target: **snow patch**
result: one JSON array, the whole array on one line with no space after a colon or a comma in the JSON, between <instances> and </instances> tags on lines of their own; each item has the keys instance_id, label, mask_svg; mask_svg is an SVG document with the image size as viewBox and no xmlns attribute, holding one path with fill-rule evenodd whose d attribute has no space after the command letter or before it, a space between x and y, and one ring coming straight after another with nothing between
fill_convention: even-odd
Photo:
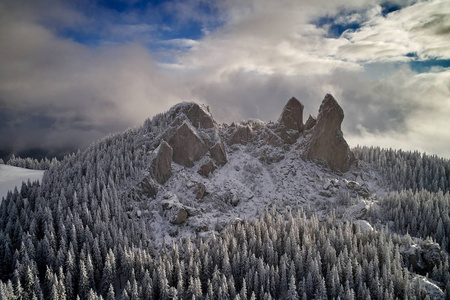
<instances>
[{"instance_id":1,"label":"snow patch","mask_svg":"<svg viewBox=\"0 0 450 300\"><path fill-rule=\"evenodd\" d=\"M33 170L16 167L11 166L2 164L0 164L0 201L7 195L8 191L13 191L16 186L19 190L21 188L22 182L27 182L29 178L32 182L37 180L41 181L45 171L37 170Z\"/></svg>"}]
</instances>

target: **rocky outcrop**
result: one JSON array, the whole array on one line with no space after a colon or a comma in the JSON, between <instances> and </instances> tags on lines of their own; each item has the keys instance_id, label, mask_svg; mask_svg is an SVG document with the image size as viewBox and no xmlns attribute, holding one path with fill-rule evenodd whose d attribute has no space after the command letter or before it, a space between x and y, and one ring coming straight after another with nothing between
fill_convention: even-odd
<instances>
[{"instance_id":1,"label":"rocky outcrop","mask_svg":"<svg viewBox=\"0 0 450 300\"><path fill-rule=\"evenodd\" d=\"M148 197L155 199L158 192L158 184L149 176L148 176L142 180L138 185L138 186L140 189L141 193Z\"/></svg>"},{"instance_id":2,"label":"rocky outcrop","mask_svg":"<svg viewBox=\"0 0 450 300\"><path fill-rule=\"evenodd\" d=\"M188 109L186 109L185 113L187 117L190 121L193 126L197 128L201 128L205 129L212 128L215 126L215 122L209 113L205 112L205 110L199 106L200 105L193 103L195 104L191 105Z\"/></svg>"},{"instance_id":3,"label":"rocky outcrop","mask_svg":"<svg viewBox=\"0 0 450 300\"><path fill-rule=\"evenodd\" d=\"M314 127L317 121L317 118L311 115L310 114L305 124L304 128L305 130L309 130Z\"/></svg>"},{"instance_id":4,"label":"rocky outcrop","mask_svg":"<svg viewBox=\"0 0 450 300\"><path fill-rule=\"evenodd\" d=\"M342 109L331 94L327 94L324 99L320 107L317 121L307 142L306 143L306 148L302 155L303 158L309 160L320 160L325 161L332 170L337 171L345 172L349 169L351 164L355 161L355 158L343 136L341 129L341 124L344 118L344 114Z\"/></svg>"},{"instance_id":5,"label":"rocky outcrop","mask_svg":"<svg viewBox=\"0 0 450 300\"><path fill-rule=\"evenodd\" d=\"M207 193L206 186L202 183L198 182L195 186L194 192L197 200L202 200L205 196Z\"/></svg>"},{"instance_id":6,"label":"rocky outcrop","mask_svg":"<svg viewBox=\"0 0 450 300\"><path fill-rule=\"evenodd\" d=\"M303 131L303 113L304 105L298 100L293 96L287 103L284 108L277 122L287 130L295 130L299 132Z\"/></svg>"},{"instance_id":7,"label":"rocky outcrop","mask_svg":"<svg viewBox=\"0 0 450 300\"><path fill-rule=\"evenodd\" d=\"M173 149L173 161L184 166L188 167L192 167L196 161L203 157L207 153L209 149L209 145L204 141L200 137L192 126L185 121L175 132L168 142Z\"/></svg>"},{"instance_id":8,"label":"rocky outcrop","mask_svg":"<svg viewBox=\"0 0 450 300\"><path fill-rule=\"evenodd\" d=\"M172 147L166 142L162 141L160 145L157 149L157 153L155 158L153 159L151 169L153 177L158 183L163 184L172 176L171 163L172 163L173 151Z\"/></svg>"},{"instance_id":9,"label":"rocky outcrop","mask_svg":"<svg viewBox=\"0 0 450 300\"><path fill-rule=\"evenodd\" d=\"M198 175L199 174L205 177L207 177L218 167L210 160L209 160L204 164L202 165L198 171Z\"/></svg>"},{"instance_id":10,"label":"rocky outcrop","mask_svg":"<svg viewBox=\"0 0 450 300\"><path fill-rule=\"evenodd\" d=\"M163 121L170 124L165 132L161 134L160 138L168 143L163 147L167 150L159 152L152 166L153 176L158 183L163 183L171 176L170 163L170 152L167 147L172 147L172 160L176 163L188 167L193 167L196 161L202 160L203 163L198 171L203 176L209 176L216 168L224 166L228 161L226 149L223 139L231 146L236 144L245 145L251 144L260 147L268 145L275 147L282 147L285 151L291 145L298 143L297 149L302 149L302 158L308 160L322 160L334 171L346 172L355 159L342 135L341 126L344 115L340 106L331 95L327 94L321 105L317 119L310 115L307 122L303 125L303 104L294 97L287 102L277 122L266 123L258 120L250 120L237 125L219 126L205 107L194 103L186 103L180 104L171 109L168 115Z\"/></svg>"},{"instance_id":11,"label":"rocky outcrop","mask_svg":"<svg viewBox=\"0 0 450 300\"><path fill-rule=\"evenodd\" d=\"M217 166L222 166L226 164L228 160L227 161L227 156L224 144L221 142L219 142L209 149L211 157L215 160Z\"/></svg>"},{"instance_id":12,"label":"rocky outcrop","mask_svg":"<svg viewBox=\"0 0 450 300\"><path fill-rule=\"evenodd\" d=\"M182 103L173 107L161 121L169 124L166 129L160 136L160 140L166 141L168 146L172 148L172 161L186 167L193 167L196 162L204 158L211 159L215 168L225 165L228 160L225 146L220 136L220 131L217 124L212 117L209 111L205 106L194 103ZM167 172L162 176L158 176L161 172L154 172L155 178L159 183L164 183L167 177L170 177L166 168L162 168Z\"/></svg>"},{"instance_id":13,"label":"rocky outcrop","mask_svg":"<svg viewBox=\"0 0 450 300\"><path fill-rule=\"evenodd\" d=\"M408 249L402 251L402 253L407 259L411 266L414 271L420 274L424 274L432 271L434 267L438 266L446 260L446 258L439 244L431 242L423 241L419 244L415 244L411 245Z\"/></svg>"},{"instance_id":14,"label":"rocky outcrop","mask_svg":"<svg viewBox=\"0 0 450 300\"><path fill-rule=\"evenodd\" d=\"M230 145L237 144L247 144L253 137L253 132L251 128L247 125L243 126L239 125L234 128L234 129L228 141L229 146Z\"/></svg>"},{"instance_id":15,"label":"rocky outcrop","mask_svg":"<svg viewBox=\"0 0 450 300\"><path fill-rule=\"evenodd\" d=\"M171 109L170 114L170 119L175 119L180 117L180 115L184 114L192 125L197 128L205 129L209 129L215 127L215 122L210 113L208 109L203 106L196 103L190 102L192 103L182 103L175 106Z\"/></svg>"}]
</instances>

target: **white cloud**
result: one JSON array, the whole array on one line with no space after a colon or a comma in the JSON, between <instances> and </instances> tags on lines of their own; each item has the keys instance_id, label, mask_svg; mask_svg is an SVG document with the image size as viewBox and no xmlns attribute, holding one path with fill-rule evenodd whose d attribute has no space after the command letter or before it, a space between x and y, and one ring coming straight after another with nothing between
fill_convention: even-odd
<instances>
[{"instance_id":1,"label":"white cloud","mask_svg":"<svg viewBox=\"0 0 450 300\"><path fill-rule=\"evenodd\" d=\"M178 1L168 8L203 24L208 35L197 41L185 38L174 39L152 45L169 45L174 49L162 49L173 61L157 61L143 44L156 42L149 35L154 28L134 15L126 16L136 25L109 27L115 21L108 15L104 33L107 37L115 32L120 37L132 37L127 44L104 43L97 47L88 47L60 36L43 23L38 10L1 14L0 83L0 106L3 111L15 111L18 118L7 122L24 123L29 116L43 118L44 128L22 128L18 133L29 136L29 140L17 139L17 147L54 146L62 147L70 142L81 147L111 131L117 131L135 125L181 101L197 101L209 104L215 117L222 122L230 122L252 117L275 121L286 101L293 95L305 103L305 119L308 113L316 114L325 93L332 92L345 110L344 133L352 145L369 143L389 147L413 148L450 157L448 150L448 123L450 91L449 71L444 69L418 75L406 66L398 67L407 53L416 52L422 58L432 55L448 59L448 5L443 1L419 2L383 17L376 1L300 1L294 0L272 1L249 1L225 0L213 4L222 27L209 31L212 17L199 14ZM340 38L328 38L326 29L310 24L312 20L327 15L334 16L343 11L352 12L342 16L342 23L364 22L359 31L346 33ZM59 5L68 19L66 27L91 21L68 6ZM10 132L0 131L0 138L10 136ZM197 6L202 0L191 0Z\"/></svg>"},{"instance_id":2,"label":"white cloud","mask_svg":"<svg viewBox=\"0 0 450 300\"><path fill-rule=\"evenodd\" d=\"M382 98L387 98L392 106L387 108L397 110L393 115L402 118L390 121L388 112L379 114L379 123L386 122L386 127L378 128L372 124L363 125L364 119L352 121L354 128L347 136L351 145L362 144L422 151L432 154L436 154L450 158L450 150L449 146L450 136L449 126L450 104L450 70L418 74L412 72L408 70L395 71L388 77L378 83L373 90L364 90L370 98L376 93L380 93ZM367 101L371 106L375 101ZM402 126L395 126L400 122Z\"/></svg>"},{"instance_id":3,"label":"white cloud","mask_svg":"<svg viewBox=\"0 0 450 300\"><path fill-rule=\"evenodd\" d=\"M437 58L446 59L450 59L450 2L446 0L438 0L436 1L422 1L391 13L384 17L382 16L380 6L373 14L369 20L365 22L361 28L356 31L350 31L345 33L343 38L348 40L350 43L340 46L337 57L351 61L379 62L388 61L405 61L405 54L416 53L420 59Z\"/></svg>"}]
</instances>

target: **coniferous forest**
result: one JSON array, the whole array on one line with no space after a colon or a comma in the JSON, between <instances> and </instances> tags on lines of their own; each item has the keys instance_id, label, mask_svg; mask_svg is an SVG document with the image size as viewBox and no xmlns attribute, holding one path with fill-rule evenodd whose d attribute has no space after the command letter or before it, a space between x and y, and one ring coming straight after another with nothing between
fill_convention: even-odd
<instances>
[{"instance_id":1,"label":"coniferous forest","mask_svg":"<svg viewBox=\"0 0 450 300\"><path fill-rule=\"evenodd\" d=\"M51 165L41 183L29 182L20 189L9 193L0 205L0 299L11 299L245 299L433 299L433 295L420 283L422 279L430 280L445 293L443 297L450 299L450 272L448 256L444 256L431 270L417 271L403 250L420 243L435 243L448 254L450 250L450 164L448 160L416 153L361 147L354 150L360 164L378 169L395 192L382 199L368 213L377 230L366 231L350 222L336 218L333 212L321 220L313 213L307 213L300 207L288 211L275 206L262 209L258 219L238 222L207 238L193 236L166 243L156 240L143 222L128 217L126 212L130 203L130 187L136 184L149 163L147 150L155 147L149 138L158 134L164 122L164 116L160 115L146 122L144 127L108 137L94 144L85 151L68 156L59 164Z\"/></svg>"}]
</instances>

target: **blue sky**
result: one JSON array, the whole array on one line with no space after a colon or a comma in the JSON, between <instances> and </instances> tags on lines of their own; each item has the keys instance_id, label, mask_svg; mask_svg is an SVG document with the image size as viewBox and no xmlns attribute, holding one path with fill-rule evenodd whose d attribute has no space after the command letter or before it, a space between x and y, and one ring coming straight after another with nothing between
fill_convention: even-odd
<instances>
[{"instance_id":1,"label":"blue sky","mask_svg":"<svg viewBox=\"0 0 450 300\"><path fill-rule=\"evenodd\" d=\"M230 123L248 118L276 120L286 101L294 95L305 104L305 114L315 114L325 93L332 92L346 113L343 128L345 136L351 145L362 144L424 151L450 158L448 115L450 111L450 2L443 0L393 0L389 1L363 0L310 1L304 0L188 0L150 1L128 0L105 1L25 0L5 0L0 5L0 116L2 124L0 131L0 155L4 157L11 153L63 153L71 149L84 148L93 141L109 133L140 125L147 118L164 111L180 101L195 101L209 104L217 121Z\"/></svg>"}]
</instances>

